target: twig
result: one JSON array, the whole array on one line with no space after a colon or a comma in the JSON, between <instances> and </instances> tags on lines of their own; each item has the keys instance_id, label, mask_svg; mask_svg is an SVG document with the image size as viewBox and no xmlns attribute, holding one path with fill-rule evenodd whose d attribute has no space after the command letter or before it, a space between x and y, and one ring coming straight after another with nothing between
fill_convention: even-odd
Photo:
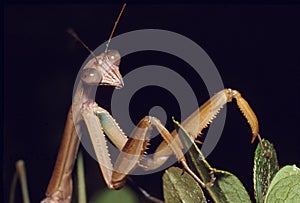
<instances>
[{"instance_id":1,"label":"twig","mask_svg":"<svg viewBox=\"0 0 300 203\"><path fill-rule=\"evenodd\" d=\"M20 160L16 162L16 170L20 181L22 194L23 199L23 203L30 203L29 196L28 188L27 184L27 180L26 173L25 164L23 160Z\"/></svg>"},{"instance_id":2,"label":"twig","mask_svg":"<svg viewBox=\"0 0 300 203\"><path fill-rule=\"evenodd\" d=\"M84 162L82 152L80 151L78 155L77 162L77 170L78 188L78 202L82 203L86 203L86 188L85 183L84 166Z\"/></svg>"}]
</instances>

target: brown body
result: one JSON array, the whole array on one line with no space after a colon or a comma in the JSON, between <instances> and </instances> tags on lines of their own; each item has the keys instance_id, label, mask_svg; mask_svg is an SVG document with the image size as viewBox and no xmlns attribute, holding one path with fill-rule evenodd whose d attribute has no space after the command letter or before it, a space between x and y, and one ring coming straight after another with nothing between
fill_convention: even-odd
<instances>
[{"instance_id":1,"label":"brown body","mask_svg":"<svg viewBox=\"0 0 300 203\"><path fill-rule=\"evenodd\" d=\"M123 85L122 77L119 71L120 55L117 51L107 50L103 53L97 56L82 42L74 32L70 33L87 48L91 52L94 57L84 67L81 74L81 79L74 94L72 106L69 111L63 137L55 166L47 190L46 197L41 203L56 203L61 202L70 203L72 195L72 180L71 175L77 153L79 142L80 122L84 122L89 133L99 166L108 187L114 189L119 189L125 184L126 178L133 170L140 166L145 170L151 170L162 166L173 153L181 163L186 171L191 175L204 187L206 186L190 169L186 163L182 149L183 148L176 130L171 133L163 126L157 118L148 116L142 119L129 138L123 132L117 123L108 112L92 100L91 95L91 89L98 85L109 85L120 89ZM248 122L252 130L252 143L257 136L261 140L258 131L258 121L253 111L245 99L243 99L238 91L229 89L224 89L219 92L201 106L185 120L183 121L182 125L194 140L200 135L202 130L208 126L216 116L220 110L226 103L236 99L238 106ZM152 159L143 156L147 148L151 130L153 126L157 129L164 140L158 147ZM114 165L111 162L106 140L106 136L121 152ZM113 31L116 25L125 6L124 5L115 24ZM143 164L140 163L143 157Z\"/></svg>"}]
</instances>

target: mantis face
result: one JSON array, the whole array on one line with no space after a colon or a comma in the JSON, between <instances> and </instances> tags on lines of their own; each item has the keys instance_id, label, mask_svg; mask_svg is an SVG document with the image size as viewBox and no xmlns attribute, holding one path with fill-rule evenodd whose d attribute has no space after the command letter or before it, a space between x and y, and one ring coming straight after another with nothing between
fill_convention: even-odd
<instances>
[{"instance_id":1,"label":"mantis face","mask_svg":"<svg viewBox=\"0 0 300 203\"><path fill-rule=\"evenodd\" d=\"M119 67L120 61L121 56L117 50L107 50L109 51L103 53L96 57L90 60L85 66L82 71L81 79L85 84L92 85L96 85L113 86L117 88L118 89L123 87L124 85L122 76L119 71Z\"/></svg>"}]
</instances>

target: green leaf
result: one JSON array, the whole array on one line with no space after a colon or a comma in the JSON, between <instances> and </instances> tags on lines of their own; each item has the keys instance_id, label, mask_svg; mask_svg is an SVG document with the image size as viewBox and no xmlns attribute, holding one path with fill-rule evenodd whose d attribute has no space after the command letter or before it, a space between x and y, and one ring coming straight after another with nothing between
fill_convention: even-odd
<instances>
[{"instance_id":1,"label":"green leaf","mask_svg":"<svg viewBox=\"0 0 300 203\"><path fill-rule=\"evenodd\" d=\"M258 144L255 152L254 163L254 184L255 196L256 202L261 203L263 203L269 186L273 178L278 171L279 167L276 152L272 144L268 141L263 139L262 142L263 145L268 154L268 156L266 155L264 150L262 148L260 143Z\"/></svg>"},{"instance_id":2,"label":"green leaf","mask_svg":"<svg viewBox=\"0 0 300 203\"><path fill-rule=\"evenodd\" d=\"M265 203L283 202L290 203L296 203L300 202L300 169L298 168L294 165L288 165L279 170L271 182L266 196Z\"/></svg>"},{"instance_id":3,"label":"green leaf","mask_svg":"<svg viewBox=\"0 0 300 203\"><path fill-rule=\"evenodd\" d=\"M193 141L188 134L177 121L173 121L179 128L178 133L185 147L191 146L190 147L187 153L186 152L189 167L206 183L210 182L212 177L211 176L211 172L214 171L213 175L217 178L212 186L206 188L208 192L214 201L219 203L244 202L251 202L250 198L246 190L238 178L232 174L228 172L214 169L210 165L205 159L205 158L197 146Z\"/></svg>"},{"instance_id":4,"label":"green leaf","mask_svg":"<svg viewBox=\"0 0 300 203\"><path fill-rule=\"evenodd\" d=\"M95 195L94 196L89 203L96 203L100 202L109 203L117 203L115 202L122 203L138 203L138 200L134 192L125 186L121 189L120 190L116 190L104 189Z\"/></svg>"},{"instance_id":5,"label":"green leaf","mask_svg":"<svg viewBox=\"0 0 300 203\"><path fill-rule=\"evenodd\" d=\"M164 174L163 177L163 182L164 198L166 203L171 203L194 202L205 203L206 201L205 197L201 188L197 182L187 173L183 173L183 170L179 168L175 167L170 167L172 168L167 169Z\"/></svg>"},{"instance_id":6,"label":"green leaf","mask_svg":"<svg viewBox=\"0 0 300 203\"><path fill-rule=\"evenodd\" d=\"M211 194L213 199L217 202L247 202L251 203L250 197L249 196L246 190L243 185L238 178L234 175L228 172L219 170L216 170L215 175L216 176L216 180L213 186L208 188L209 193Z\"/></svg>"}]
</instances>

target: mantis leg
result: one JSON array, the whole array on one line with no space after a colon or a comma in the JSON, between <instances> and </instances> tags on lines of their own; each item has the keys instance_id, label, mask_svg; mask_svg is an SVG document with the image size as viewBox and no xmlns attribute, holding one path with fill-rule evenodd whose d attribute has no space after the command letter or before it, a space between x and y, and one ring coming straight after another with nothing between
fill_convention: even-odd
<instances>
[{"instance_id":1,"label":"mantis leg","mask_svg":"<svg viewBox=\"0 0 300 203\"><path fill-rule=\"evenodd\" d=\"M251 142L253 143L256 137L258 137L261 143L261 138L259 134L259 127L257 118L254 112L248 103L241 95L238 91L230 89L224 89L217 93L211 98L207 101L195 111L186 119L182 123L183 128L190 134L193 139L195 139L201 135L202 130L206 128L212 121L217 115L224 105L228 102L230 102L235 99L240 110L246 119L251 128L252 132L252 138ZM164 164L168 158L173 152L168 146L168 142L164 141L157 148L155 153L153 159L148 159L143 162L146 166L145 170L152 170ZM174 130L171 134L175 139L179 137L176 130Z\"/></svg>"},{"instance_id":2,"label":"mantis leg","mask_svg":"<svg viewBox=\"0 0 300 203\"><path fill-rule=\"evenodd\" d=\"M160 133L164 140L155 151L153 159L147 158L144 160L142 165L145 170L152 170L160 167L173 153L188 172L203 186L205 185L189 168L186 163L182 149L182 145L180 141L176 129L171 133L163 126L157 118L148 116L141 120L129 138L126 137L114 119L110 116L108 112L94 103L93 108L88 111L89 117L85 116L86 112L82 114L86 124L88 127L91 138L95 137L94 143L96 143L94 147L98 161L100 160L100 167L105 177L108 187L116 189L122 187L125 182L126 176L138 166L145 150L149 139L152 126L155 126ZM226 103L236 99L238 106L251 127L253 135L252 143L256 137L260 137L258 133L258 121L253 111L245 99L243 99L238 91L229 89L224 89L215 95L187 118L182 124L189 134L195 139L200 135L202 130L208 126L216 116L220 110ZM112 141L123 153L120 154L113 168L110 162L109 155L104 137L103 131L107 134ZM101 135L101 141L96 139L97 135ZM111 168L109 173L106 168ZM97 115L101 120L97 119Z\"/></svg>"},{"instance_id":3,"label":"mantis leg","mask_svg":"<svg viewBox=\"0 0 300 203\"><path fill-rule=\"evenodd\" d=\"M109 188L118 189L124 186L127 175L131 173L135 168L139 166L147 147L150 137L151 130L153 126L157 129L172 151L183 165L186 170L199 182L204 186L204 184L189 168L186 163L179 139L174 139L168 131L160 122L157 118L153 117L147 116L142 119L134 130L129 138L126 138L112 117L102 108L95 103L91 104L84 104L81 114L89 132L97 159L107 185ZM104 132L117 147L122 150L115 163L114 167L112 166L110 156L107 148L107 144L104 136Z\"/></svg>"},{"instance_id":4,"label":"mantis leg","mask_svg":"<svg viewBox=\"0 0 300 203\"><path fill-rule=\"evenodd\" d=\"M156 128L162 137L168 145L167 146L175 155L180 163L181 163L187 172L191 175L205 188L205 185L192 171L188 166L185 159L184 155L181 149L181 143L178 137L174 138L169 132L161 123L157 118L150 116L145 116L139 123L132 133L121 152L117 159L115 163L114 170L112 176L112 182L115 189L121 188L125 183L127 175L131 173L136 167L140 166L145 167L141 162L145 157L143 157L149 143L150 134L153 126Z\"/></svg>"},{"instance_id":5,"label":"mantis leg","mask_svg":"<svg viewBox=\"0 0 300 203\"><path fill-rule=\"evenodd\" d=\"M63 200L65 202L70 202L72 194L72 178L71 176L79 144L79 138L76 133L72 117L72 109L70 108L67 119L64 132L63 139L61 143L58 155L54 169L49 183L47 188L46 197L41 203L59 202Z\"/></svg>"}]
</instances>

